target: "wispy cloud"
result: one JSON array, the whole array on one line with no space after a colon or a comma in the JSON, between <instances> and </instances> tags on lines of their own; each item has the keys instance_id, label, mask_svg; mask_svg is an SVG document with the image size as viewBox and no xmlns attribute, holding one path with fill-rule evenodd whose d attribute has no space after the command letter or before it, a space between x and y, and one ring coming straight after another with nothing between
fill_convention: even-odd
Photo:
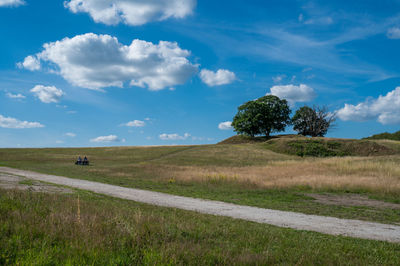
<instances>
[{"instance_id":1,"label":"wispy cloud","mask_svg":"<svg viewBox=\"0 0 400 266\"><path fill-rule=\"evenodd\" d=\"M110 135L106 136L101 136L91 139L90 142L98 143L102 143L119 142L125 142L125 139L120 139L118 136L114 135Z\"/></svg>"},{"instance_id":2,"label":"wispy cloud","mask_svg":"<svg viewBox=\"0 0 400 266\"><path fill-rule=\"evenodd\" d=\"M393 27L389 29L388 29L387 33L387 37L391 39L400 39L400 28L398 27Z\"/></svg>"},{"instance_id":3,"label":"wispy cloud","mask_svg":"<svg viewBox=\"0 0 400 266\"><path fill-rule=\"evenodd\" d=\"M175 134L168 134L164 133L160 135L159 134L159 138L162 140L184 140L188 139L191 135L192 134L186 133L182 136L178 134L174 133Z\"/></svg>"},{"instance_id":4,"label":"wispy cloud","mask_svg":"<svg viewBox=\"0 0 400 266\"><path fill-rule=\"evenodd\" d=\"M6 117L2 115L0 115L0 127L3 128L18 129L37 128L41 128L45 126L38 122L34 122L22 121L15 118L10 117Z\"/></svg>"},{"instance_id":5,"label":"wispy cloud","mask_svg":"<svg viewBox=\"0 0 400 266\"><path fill-rule=\"evenodd\" d=\"M288 76L284 75L286 74L281 74L283 75L278 75L274 77L272 77L273 82L275 83L279 83Z\"/></svg>"},{"instance_id":6,"label":"wispy cloud","mask_svg":"<svg viewBox=\"0 0 400 266\"><path fill-rule=\"evenodd\" d=\"M27 97L19 93L18 94L6 93L6 95L8 98L15 99L24 99Z\"/></svg>"},{"instance_id":7,"label":"wispy cloud","mask_svg":"<svg viewBox=\"0 0 400 266\"><path fill-rule=\"evenodd\" d=\"M345 50L340 46L352 41L365 39L380 34L385 34L388 28L400 22L400 16L396 16L377 22L364 18L357 21L349 16L342 15L341 19L350 21L343 31L340 26L324 34L315 34L308 29L304 29L299 26L294 26L293 23L281 24L248 25L232 26L208 24L180 26L179 30L209 45L222 57L234 55L246 56L258 60L267 60L280 63L297 65L306 68L311 67L315 70L320 70L340 74L350 74L354 76L362 77L366 80L381 80L399 75L381 67L363 60L350 51Z\"/></svg>"},{"instance_id":8,"label":"wispy cloud","mask_svg":"<svg viewBox=\"0 0 400 266\"><path fill-rule=\"evenodd\" d=\"M25 1L21 0L0 0L0 7L14 7L22 5L25 5L26 3Z\"/></svg>"},{"instance_id":9,"label":"wispy cloud","mask_svg":"<svg viewBox=\"0 0 400 266\"><path fill-rule=\"evenodd\" d=\"M134 127L143 127L147 124L143 121L139 120L135 120L122 124L121 125L121 126Z\"/></svg>"},{"instance_id":10,"label":"wispy cloud","mask_svg":"<svg viewBox=\"0 0 400 266\"><path fill-rule=\"evenodd\" d=\"M65 136L71 137L75 137L77 135L75 133L69 132L64 134L66 135Z\"/></svg>"}]
</instances>

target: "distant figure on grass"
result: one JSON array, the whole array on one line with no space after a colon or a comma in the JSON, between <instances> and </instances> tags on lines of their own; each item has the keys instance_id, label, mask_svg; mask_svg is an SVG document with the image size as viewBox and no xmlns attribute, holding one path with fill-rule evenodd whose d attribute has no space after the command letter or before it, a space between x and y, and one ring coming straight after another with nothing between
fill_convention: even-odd
<instances>
[{"instance_id":1,"label":"distant figure on grass","mask_svg":"<svg viewBox=\"0 0 400 266\"><path fill-rule=\"evenodd\" d=\"M85 156L83 160L81 160L83 159L79 156L76 162L74 163L77 165L89 165L89 161L87 157Z\"/></svg>"},{"instance_id":2,"label":"distant figure on grass","mask_svg":"<svg viewBox=\"0 0 400 266\"><path fill-rule=\"evenodd\" d=\"M77 165L81 165L82 163L82 157L81 159L80 155L75 163Z\"/></svg>"}]
</instances>

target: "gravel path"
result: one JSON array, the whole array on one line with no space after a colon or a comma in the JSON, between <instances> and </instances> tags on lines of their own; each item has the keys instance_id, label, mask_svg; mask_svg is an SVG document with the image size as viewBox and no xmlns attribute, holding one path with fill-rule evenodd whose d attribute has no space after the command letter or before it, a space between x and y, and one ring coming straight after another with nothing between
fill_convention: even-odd
<instances>
[{"instance_id":1,"label":"gravel path","mask_svg":"<svg viewBox=\"0 0 400 266\"><path fill-rule=\"evenodd\" d=\"M123 187L83 180L43 174L4 167L0 167L0 172L22 176L30 179L52 183L90 191L111 196L164 207L170 207L198 212L202 213L229 217L273 225L281 227L312 231L334 235L338 235L400 243L400 226L383 224L354 220L305 214L238 205L216 201L207 200L178 196L162 193Z\"/></svg>"}]
</instances>

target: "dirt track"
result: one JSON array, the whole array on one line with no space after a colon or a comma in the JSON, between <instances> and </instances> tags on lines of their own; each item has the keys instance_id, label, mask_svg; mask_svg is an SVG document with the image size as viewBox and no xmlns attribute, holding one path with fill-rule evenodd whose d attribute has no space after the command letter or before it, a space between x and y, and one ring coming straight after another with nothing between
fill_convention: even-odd
<instances>
[{"instance_id":1,"label":"dirt track","mask_svg":"<svg viewBox=\"0 0 400 266\"><path fill-rule=\"evenodd\" d=\"M0 167L0 172L22 176L30 179L52 183L90 191L111 196L135 201L165 207L170 207L198 212L202 213L229 217L273 225L281 227L312 231L334 235L341 235L360 238L386 241L400 243L400 226L383 224L354 220L303 214L299 213L266 209L254 207L238 205L216 201L207 200L178 196L162 193L122 187L95 182L83 180L43 174L4 167Z\"/></svg>"}]
</instances>

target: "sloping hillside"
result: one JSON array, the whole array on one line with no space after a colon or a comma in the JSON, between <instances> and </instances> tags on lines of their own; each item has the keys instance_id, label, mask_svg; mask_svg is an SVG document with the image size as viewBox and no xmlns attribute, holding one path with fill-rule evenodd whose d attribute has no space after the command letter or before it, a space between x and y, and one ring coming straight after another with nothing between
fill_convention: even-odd
<instances>
[{"instance_id":1,"label":"sloping hillside","mask_svg":"<svg viewBox=\"0 0 400 266\"><path fill-rule=\"evenodd\" d=\"M382 139L393 140L400 141L400 131L396 131L398 132L391 133L385 132L386 133L376 134L374 135L363 139L378 140Z\"/></svg>"},{"instance_id":2,"label":"sloping hillside","mask_svg":"<svg viewBox=\"0 0 400 266\"><path fill-rule=\"evenodd\" d=\"M252 138L247 136L234 136L219 143L220 144L231 144L254 143L261 143L266 148L275 152L301 156L327 157L332 156L373 156L390 155L398 153L398 151L387 145L382 144L372 140L341 139L333 138L312 138L295 135L283 135L279 136L274 136L269 138L261 137Z\"/></svg>"}]
</instances>

